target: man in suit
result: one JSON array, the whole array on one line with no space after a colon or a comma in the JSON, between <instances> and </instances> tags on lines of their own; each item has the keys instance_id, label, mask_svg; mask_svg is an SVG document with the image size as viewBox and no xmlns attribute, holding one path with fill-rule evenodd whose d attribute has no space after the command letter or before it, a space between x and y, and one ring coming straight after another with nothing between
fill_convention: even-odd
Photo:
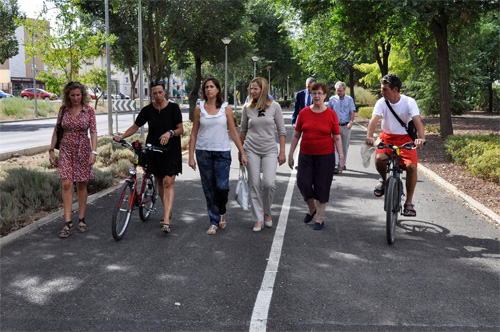
<instances>
[{"instance_id":1,"label":"man in suit","mask_svg":"<svg viewBox=\"0 0 500 332\"><path fill-rule=\"evenodd\" d=\"M296 122L298 117L301 110L306 107L312 105L312 97L310 93L312 85L317 82L316 81L313 77L309 77L306 81L306 89L300 91L296 93L294 107L294 112L292 116L292 125L295 127Z\"/></svg>"}]
</instances>

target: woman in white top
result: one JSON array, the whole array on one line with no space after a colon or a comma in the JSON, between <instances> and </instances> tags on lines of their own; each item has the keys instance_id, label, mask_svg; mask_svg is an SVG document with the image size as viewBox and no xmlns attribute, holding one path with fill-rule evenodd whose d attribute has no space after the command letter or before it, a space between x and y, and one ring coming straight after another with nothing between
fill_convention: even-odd
<instances>
[{"instance_id":1,"label":"woman in white top","mask_svg":"<svg viewBox=\"0 0 500 332\"><path fill-rule=\"evenodd\" d=\"M225 216L229 190L229 174L231 162L231 149L228 132L242 155L241 162L246 166L247 160L236 129L232 109L223 99L219 81L213 77L208 77L202 84L203 101L195 108L189 147L189 166L196 170L196 164L194 156L196 148L196 159L198 163L203 190L206 198L210 224L207 234L212 235L216 233L217 229L224 229L226 225Z\"/></svg>"},{"instance_id":2,"label":"woman in white top","mask_svg":"<svg viewBox=\"0 0 500 332\"><path fill-rule=\"evenodd\" d=\"M243 106L240 136L248 161L248 176L250 191L252 216L255 222L253 232L262 231L263 222L266 227L272 227L271 208L276 186L275 184L277 164L282 165L286 160L285 153L286 131L281 107L278 103L271 100L268 95L268 83L266 79L261 77L255 77L250 84L250 95L249 102ZM279 153L277 147L275 134L277 130L279 138Z\"/></svg>"}]
</instances>

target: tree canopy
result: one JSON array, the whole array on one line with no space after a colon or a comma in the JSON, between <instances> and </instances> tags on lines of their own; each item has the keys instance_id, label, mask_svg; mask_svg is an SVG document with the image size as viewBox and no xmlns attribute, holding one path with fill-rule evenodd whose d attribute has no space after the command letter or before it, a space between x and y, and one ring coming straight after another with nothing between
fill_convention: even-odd
<instances>
[{"instance_id":1,"label":"tree canopy","mask_svg":"<svg viewBox=\"0 0 500 332\"><path fill-rule=\"evenodd\" d=\"M0 39L0 64L3 64L8 59L18 54L18 42L15 36L15 32L17 25L17 21L20 15L17 0L0 0L0 32L1 30Z\"/></svg>"}]
</instances>

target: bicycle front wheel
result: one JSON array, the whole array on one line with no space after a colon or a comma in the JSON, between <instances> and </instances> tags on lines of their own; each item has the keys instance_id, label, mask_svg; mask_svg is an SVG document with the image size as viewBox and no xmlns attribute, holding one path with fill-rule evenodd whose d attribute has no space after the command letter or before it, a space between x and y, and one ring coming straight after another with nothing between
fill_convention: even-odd
<instances>
[{"instance_id":1,"label":"bicycle front wheel","mask_svg":"<svg viewBox=\"0 0 500 332\"><path fill-rule=\"evenodd\" d=\"M122 239L128 226L130 220L133 207L134 194L132 184L125 182L119 192L116 203L115 202L112 218L112 234L115 240L118 241Z\"/></svg>"},{"instance_id":2,"label":"bicycle front wheel","mask_svg":"<svg viewBox=\"0 0 500 332\"><path fill-rule=\"evenodd\" d=\"M144 178L142 186L143 186L142 190L141 203L139 207L139 215L142 221L147 221L151 215L157 211L154 206L158 197L157 194L157 183L153 175L151 175Z\"/></svg>"},{"instance_id":3,"label":"bicycle front wheel","mask_svg":"<svg viewBox=\"0 0 500 332\"><path fill-rule=\"evenodd\" d=\"M397 178L392 177L387 181L387 185L385 189L386 199L385 205L386 211L386 230L387 240L388 244L393 244L395 240L395 230L399 212L398 206L400 206L399 202L400 198L399 187Z\"/></svg>"}]
</instances>

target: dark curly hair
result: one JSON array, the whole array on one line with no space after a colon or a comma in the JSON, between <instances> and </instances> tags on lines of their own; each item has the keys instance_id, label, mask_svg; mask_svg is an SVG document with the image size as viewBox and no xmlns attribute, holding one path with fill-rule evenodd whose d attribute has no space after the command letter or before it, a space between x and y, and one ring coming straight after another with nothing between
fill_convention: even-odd
<instances>
[{"instance_id":1,"label":"dark curly hair","mask_svg":"<svg viewBox=\"0 0 500 332\"><path fill-rule=\"evenodd\" d=\"M86 86L79 82L69 81L64 87L62 93L62 104L68 108L70 108L72 105L69 95L70 95L70 91L77 89L80 89L82 96L82 100L81 98L82 105L87 106L89 105L89 97Z\"/></svg>"}]
</instances>

